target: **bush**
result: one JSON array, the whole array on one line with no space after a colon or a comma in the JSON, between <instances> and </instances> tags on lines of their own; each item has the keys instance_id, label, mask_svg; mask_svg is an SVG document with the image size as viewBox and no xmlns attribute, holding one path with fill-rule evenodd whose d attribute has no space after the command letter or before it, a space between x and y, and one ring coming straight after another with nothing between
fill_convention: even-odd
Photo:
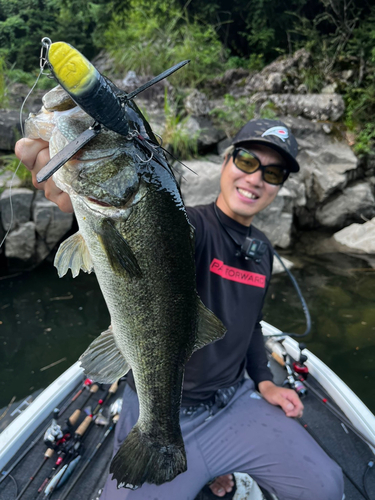
<instances>
[{"instance_id":1,"label":"bush","mask_svg":"<svg viewBox=\"0 0 375 500\"><path fill-rule=\"evenodd\" d=\"M114 16L105 33L105 47L114 58L118 71L125 72L129 70L148 75L156 75L183 60L190 59L190 64L175 73L169 79L174 86L195 86L224 70L225 52L213 27L189 18L186 12L179 12L175 6L173 0L165 0L157 4L150 5L148 1L130 0L130 9Z\"/></svg>"}]
</instances>

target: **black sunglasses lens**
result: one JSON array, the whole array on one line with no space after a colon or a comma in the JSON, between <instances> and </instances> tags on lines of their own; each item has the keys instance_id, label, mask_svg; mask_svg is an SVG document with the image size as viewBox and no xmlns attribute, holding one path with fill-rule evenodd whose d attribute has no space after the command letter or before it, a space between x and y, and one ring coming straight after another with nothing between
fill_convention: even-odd
<instances>
[{"instance_id":1,"label":"black sunglasses lens","mask_svg":"<svg viewBox=\"0 0 375 500\"><path fill-rule=\"evenodd\" d=\"M259 168L260 164L259 160L250 153L241 149L236 149L233 155L234 163L236 167L243 171L247 173L253 173Z\"/></svg>"}]
</instances>

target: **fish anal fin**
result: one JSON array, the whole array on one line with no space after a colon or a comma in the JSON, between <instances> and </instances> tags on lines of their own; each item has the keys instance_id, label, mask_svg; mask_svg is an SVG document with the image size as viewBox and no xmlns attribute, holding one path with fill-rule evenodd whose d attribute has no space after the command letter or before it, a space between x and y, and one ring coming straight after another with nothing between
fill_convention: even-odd
<instances>
[{"instance_id":1,"label":"fish anal fin","mask_svg":"<svg viewBox=\"0 0 375 500\"><path fill-rule=\"evenodd\" d=\"M109 219L104 219L101 225L98 235L104 250L108 258L112 268L116 273L120 273L124 270L128 273L130 277L140 277L142 274L136 258L132 250L127 242L116 228L113 222Z\"/></svg>"},{"instance_id":2,"label":"fish anal fin","mask_svg":"<svg viewBox=\"0 0 375 500\"><path fill-rule=\"evenodd\" d=\"M54 264L58 271L59 278L60 277L64 276L70 268L74 279L82 269L83 272L91 273L93 269L93 263L85 241L79 231L61 243L54 260Z\"/></svg>"},{"instance_id":3,"label":"fish anal fin","mask_svg":"<svg viewBox=\"0 0 375 500\"><path fill-rule=\"evenodd\" d=\"M226 332L226 328L213 312L208 309L202 302L198 296L198 325L197 338L195 343L194 350L197 350L201 348L210 343L220 339L224 336Z\"/></svg>"},{"instance_id":4,"label":"fish anal fin","mask_svg":"<svg viewBox=\"0 0 375 500\"><path fill-rule=\"evenodd\" d=\"M86 375L90 378L99 383L103 383L112 384L126 374L130 370L130 366L117 346L113 334L111 326L93 341L79 359Z\"/></svg>"}]
</instances>

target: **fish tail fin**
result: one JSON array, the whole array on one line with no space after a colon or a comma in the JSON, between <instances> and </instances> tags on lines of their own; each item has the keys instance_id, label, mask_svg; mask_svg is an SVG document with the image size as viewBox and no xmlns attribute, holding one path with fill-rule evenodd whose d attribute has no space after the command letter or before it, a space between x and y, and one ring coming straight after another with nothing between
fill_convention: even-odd
<instances>
[{"instance_id":1,"label":"fish tail fin","mask_svg":"<svg viewBox=\"0 0 375 500\"><path fill-rule=\"evenodd\" d=\"M117 488L123 488L136 489L146 482L159 485L172 480L179 474L187 470L186 456L182 436L178 442L165 444L161 442L157 442L141 431L137 423L131 431L113 459L111 463L110 471L113 475L113 478L117 480Z\"/></svg>"}]
</instances>

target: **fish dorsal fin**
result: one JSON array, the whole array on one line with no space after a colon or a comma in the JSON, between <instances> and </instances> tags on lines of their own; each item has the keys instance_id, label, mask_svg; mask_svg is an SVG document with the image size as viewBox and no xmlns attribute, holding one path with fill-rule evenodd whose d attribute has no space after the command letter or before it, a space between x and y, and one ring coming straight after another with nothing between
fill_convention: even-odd
<instances>
[{"instance_id":1,"label":"fish dorsal fin","mask_svg":"<svg viewBox=\"0 0 375 500\"><path fill-rule=\"evenodd\" d=\"M196 342L193 350L197 350L201 348L210 343L220 339L224 336L226 332L226 328L221 321L217 318L215 314L206 307L198 296L198 329Z\"/></svg>"},{"instance_id":2,"label":"fish dorsal fin","mask_svg":"<svg viewBox=\"0 0 375 500\"><path fill-rule=\"evenodd\" d=\"M142 273L135 256L132 250L127 242L116 228L112 220L110 219L104 219L98 232L98 236L112 268L114 272L119 273L123 272L123 270L127 271L130 277L141 277Z\"/></svg>"},{"instance_id":3,"label":"fish dorsal fin","mask_svg":"<svg viewBox=\"0 0 375 500\"><path fill-rule=\"evenodd\" d=\"M74 279L77 276L81 270L90 274L93 270L93 263L85 241L79 231L63 242L62 242L57 252L54 260L54 264L58 271L59 278L60 277L64 276L70 268Z\"/></svg>"},{"instance_id":4,"label":"fish dorsal fin","mask_svg":"<svg viewBox=\"0 0 375 500\"><path fill-rule=\"evenodd\" d=\"M111 326L91 343L87 350L83 353L79 359L86 375L90 378L99 383L103 383L112 384L127 373L130 369L130 366L117 346Z\"/></svg>"}]
</instances>

